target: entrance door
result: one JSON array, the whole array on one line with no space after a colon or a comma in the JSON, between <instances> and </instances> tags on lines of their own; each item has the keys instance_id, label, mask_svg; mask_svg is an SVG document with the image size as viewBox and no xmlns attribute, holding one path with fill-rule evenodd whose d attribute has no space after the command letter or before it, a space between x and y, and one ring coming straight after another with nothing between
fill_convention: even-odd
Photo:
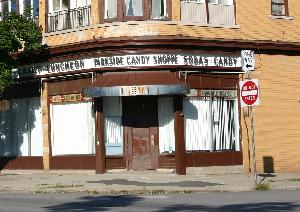
<instances>
[{"instance_id":1,"label":"entrance door","mask_svg":"<svg viewBox=\"0 0 300 212\"><path fill-rule=\"evenodd\" d=\"M125 129L125 151L127 163L127 168L130 170L137 170L156 169L158 165L158 128L157 105L157 97L123 97L123 125Z\"/></svg>"}]
</instances>

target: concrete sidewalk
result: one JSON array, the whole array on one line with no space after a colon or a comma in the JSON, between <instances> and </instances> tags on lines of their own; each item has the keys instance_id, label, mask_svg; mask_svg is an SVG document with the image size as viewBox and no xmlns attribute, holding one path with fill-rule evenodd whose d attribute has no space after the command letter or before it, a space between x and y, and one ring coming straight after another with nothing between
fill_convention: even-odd
<instances>
[{"instance_id":1,"label":"concrete sidewalk","mask_svg":"<svg viewBox=\"0 0 300 212\"><path fill-rule=\"evenodd\" d=\"M145 194L180 193L207 192L236 191L252 191L254 187L254 182L253 177L239 172L229 171L232 173L227 173L224 170L220 173L217 172L218 168L212 167L208 169L188 169L186 176L174 174L172 170L144 171L135 171L117 170L109 171L105 174L99 175L94 174L94 171L52 171L46 174L41 171L12 171L2 170L0 176L0 192L19 192L42 193L50 193L85 192L93 194ZM265 175L259 176L259 180L269 184L273 190L279 189L284 190L300 190L300 173L296 174L283 174L278 174Z\"/></svg>"}]
</instances>

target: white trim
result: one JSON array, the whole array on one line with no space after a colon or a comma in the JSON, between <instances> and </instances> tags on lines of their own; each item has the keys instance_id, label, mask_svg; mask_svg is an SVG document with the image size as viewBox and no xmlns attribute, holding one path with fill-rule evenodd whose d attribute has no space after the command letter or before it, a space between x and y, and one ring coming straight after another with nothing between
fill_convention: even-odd
<instances>
[{"instance_id":1,"label":"white trim","mask_svg":"<svg viewBox=\"0 0 300 212\"><path fill-rule=\"evenodd\" d=\"M292 16L280 16L270 15L268 16L272 19L279 19L290 20L294 20L294 17Z\"/></svg>"}]
</instances>

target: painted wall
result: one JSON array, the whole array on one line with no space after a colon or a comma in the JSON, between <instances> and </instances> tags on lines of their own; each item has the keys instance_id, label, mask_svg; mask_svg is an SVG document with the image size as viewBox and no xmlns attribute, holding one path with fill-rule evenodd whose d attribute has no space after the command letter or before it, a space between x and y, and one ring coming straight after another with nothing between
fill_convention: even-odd
<instances>
[{"instance_id":1,"label":"painted wall","mask_svg":"<svg viewBox=\"0 0 300 212\"><path fill-rule=\"evenodd\" d=\"M260 106L254 106L254 120L257 166L258 172L300 172L300 144L299 140L300 136L300 79L299 75L300 65L300 56L256 54L256 69L252 78L259 78L260 94ZM248 109L243 109L242 111L243 147L244 163L246 173L249 169L249 162L248 143L252 154L250 117L244 117L243 113L248 115ZM250 155L250 166L252 166L252 155ZM249 130L247 134L247 129Z\"/></svg>"}]
</instances>

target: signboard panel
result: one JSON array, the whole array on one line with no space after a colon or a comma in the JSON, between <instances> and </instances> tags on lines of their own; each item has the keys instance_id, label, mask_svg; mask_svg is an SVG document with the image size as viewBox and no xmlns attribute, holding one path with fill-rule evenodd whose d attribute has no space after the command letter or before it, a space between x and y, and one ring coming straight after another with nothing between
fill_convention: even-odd
<instances>
[{"instance_id":1,"label":"signboard panel","mask_svg":"<svg viewBox=\"0 0 300 212\"><path fill-rule=\"evenodd\" d=\"M254 80L240 81L240 92L241 106L243 107L248 106L259 105L259 91L258 80L256 79L252 79Z\"/></svg>"},{"instance_id":2,"label":"signboard panel","mask_svg":"<svg viewBox=\"0 0 300 212\"><path fill-rule=\"evenodd\" d=\"M103 57L86 58L52 63L43 63L21 67L12 70L15 78L32 77L37 76L41 77L55 74L70 73L77 71L87 71L93 69L116 68L143 67L170 66L179 67L179 66L188 68L191 67L222 67L227 69L238 68L242 68L241 58L240 56L216 54L215 55L203 54L194 54L176 53L172 54L169 53L165 54L148 54L130 55L126 55Z\"/></svg>"},{"instance_id":3,"label":"signboard panel","mask_svg":"<svg viewBox=\"0 0 300 212\"><path fill-rule=\"evenodd\" d=\"M241 51L242 65L242 70L245 71L253 71L255 70L255 66L254 51L250 50L243 50Z\"/></svg>"},{"instance_id":4,"label":"signboard panel","mask_svg":"<svg viewBox=\"0 0 300 212\"><path fill-rule=\"evenodd\" d=\"M59 95L51 96L50 99L50 103L58 103L69 102L86 101L91 100L91 98L85 97L80 93L74 93L76 94L71 94Z\"/></svg>"}]
</instances>

